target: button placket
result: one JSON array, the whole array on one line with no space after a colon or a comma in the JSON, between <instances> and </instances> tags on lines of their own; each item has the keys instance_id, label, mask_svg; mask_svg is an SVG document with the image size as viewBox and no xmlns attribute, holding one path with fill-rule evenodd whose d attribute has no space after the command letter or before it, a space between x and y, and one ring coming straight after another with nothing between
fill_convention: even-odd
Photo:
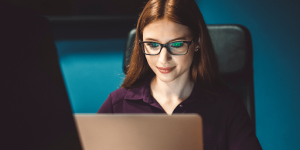
<instances>
[{"instance_id":1,"label":"button placket","mask_svg":"<svg viewBox=\"0 0 300 150\"><path fill-rule=\"evenodd\" d=\"M174 109L173 113L182 113L183 111L183 106L184 105L180 104Z\"/></svg>"}]
</instances>

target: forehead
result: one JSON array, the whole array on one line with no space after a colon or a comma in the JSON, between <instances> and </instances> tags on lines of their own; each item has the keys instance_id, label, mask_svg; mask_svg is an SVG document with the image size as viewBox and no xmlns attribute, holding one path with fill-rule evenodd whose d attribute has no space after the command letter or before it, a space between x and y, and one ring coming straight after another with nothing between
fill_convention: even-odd
<instances>
[{"instance_id":1,"label":"forehead","mask_svg":"<svg viewBox=\"0 0 300 150\"><path fill-rule=\"evenodd\" d=\"M192 37L191 31L190 30L187 26L170 21L167 19L163 19L161 20L155 21L149 24L144 28L143 33L143 40L149 39L154 39L160 42L165 43L169 41L180 37L184 37L186 40L190 40Z\"/></svg>"}]
</instances>

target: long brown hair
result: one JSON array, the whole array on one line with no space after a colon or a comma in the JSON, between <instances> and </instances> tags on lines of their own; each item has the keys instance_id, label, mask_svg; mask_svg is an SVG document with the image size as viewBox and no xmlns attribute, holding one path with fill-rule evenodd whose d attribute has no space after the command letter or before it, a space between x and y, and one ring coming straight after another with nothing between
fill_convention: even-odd
<instances>
[{"instance_id":1,"label":"long brown hair","mask_svg":"<svg viewBox=\"0 0 300 150\"><path fill-rule=\"evenodd\" d=\"M219 83L220 83L218 67L217 60L213 48L210 36L202 15L195 1L193 0L149 0L145 6L138 20L137 25L134 46L126 77L121 87L129 89L137 86L143 83L139 82L150 74L154 74L147 62L146 58L139 45L139 40L142 41L143 37L143 31L146 26L151 23L158 20L166 18L173 22L181 24L186 26L190 29L193 34L195 41L196 45L200 45L200 50L194 53L193 61L191 67L190 71L191 78L197 86L204 87L211 87ZM200 36L200 44L198 40Z\"/></svg>"}]
</instances>

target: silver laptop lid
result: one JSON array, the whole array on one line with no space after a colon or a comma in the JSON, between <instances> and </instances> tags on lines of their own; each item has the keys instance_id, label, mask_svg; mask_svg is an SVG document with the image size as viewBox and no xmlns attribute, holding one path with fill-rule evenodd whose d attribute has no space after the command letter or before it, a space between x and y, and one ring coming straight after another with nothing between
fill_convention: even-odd
<instances>
[{"instance_id":1,"label":"silver laptop lid","mask_svg":"<svg viewBox=\"0 0 300 150\"><path fill-rule=\"evenodd\" d=\"M101 114L91 115L75 114L74 116L82 145L85 150L203 150L202 127L202 118L197 114L163 115L165 114L131 114L105 115Z\"/></svg>"}]
</instances>

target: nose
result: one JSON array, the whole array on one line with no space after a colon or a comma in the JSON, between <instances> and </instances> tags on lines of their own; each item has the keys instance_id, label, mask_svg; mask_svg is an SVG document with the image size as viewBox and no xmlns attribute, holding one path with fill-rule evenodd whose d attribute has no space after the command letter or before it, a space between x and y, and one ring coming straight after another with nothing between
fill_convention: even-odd
<instances>
[{"instance_id":1,"label":"nose","mask_svg":"<svg viewBox=\"0 0 300 150\"><path fill-rule=\"evenodd\" d=\"M161 64L165 64L169 61L172 59L170 58L172 58L170 53L168 52L166 47L163 47L159 55L159 59L158 60Z\"/></svg>"}]
</instances>

